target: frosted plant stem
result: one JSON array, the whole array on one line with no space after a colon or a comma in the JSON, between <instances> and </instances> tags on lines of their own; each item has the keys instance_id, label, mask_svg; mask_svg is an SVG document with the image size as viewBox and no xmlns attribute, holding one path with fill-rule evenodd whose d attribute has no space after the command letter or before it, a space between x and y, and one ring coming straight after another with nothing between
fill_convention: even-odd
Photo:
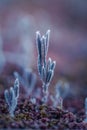
<instances>
[{"instance_id":1,"label":"frosted plant stem","mask_svg":"<svg viewBox=\"0 0 87 130\"><path fill-rule=\"evenodd\" d=\"M9 111L11 117L14 117L14 112L12 110L11 112Z\"/></svg>"},{"instance_id":2,"label":"frosted plant stem","mask_svg":"<svg viewBox=\"0 0 87 130\"><path fill-rule=\"evenodd\" d=\"M49 40L50 30L48 30L45 35L41 36L41 35L39 31L36 32L36 41L38 53L38 63L37 65L39 74L43 84L42 88L43 88L42 92L43 90L43 96L42 101L45 103L47 103L48 97L48 86L49 86L54 74L54 71L56 63L54 60L53 62L51 58L50 57L47 62L47 56L47 55L49 43Z\"/></svg>"},{"instance_id":3,"label":"frosted plant stem","mask_svg":"<svg viewBox=\"0 0 87 130\"><path fill-rule=\"evenodd\" d=\"M42 87L43 87L43 96L42 100L45 104L47 101L49 92L48 91L48 85L47 85L44 83Z\"/></svg>"}]
</instances>

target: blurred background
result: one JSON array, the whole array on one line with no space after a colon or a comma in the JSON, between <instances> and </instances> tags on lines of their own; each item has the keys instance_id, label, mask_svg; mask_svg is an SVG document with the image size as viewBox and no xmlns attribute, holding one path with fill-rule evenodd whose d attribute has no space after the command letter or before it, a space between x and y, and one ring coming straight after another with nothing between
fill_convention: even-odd
<instances>
[{"instance_id":1,"label":"blurred background","mask_svg":"<svg viewBox=\"0 0 87 130\"><path fill-rule=\"evenodd\" d=\"M67 82L69 83L71 88L76 94L80 95L82 94L86 96L87 94L86 90L87 88L87 1L77 0L43 0L36 0L38 1L32 0L0 0L0 72L2 77L2 73L6 73L13 66L19 66L25 68L31 68L38 76L37 67L37 50L35 41L36 35L35 31L39 30L43 36L49 28L51 30L50 43L48 54L48 57L50 57L57 62L56 65L54 77L51 84L50 91L52 91L55 85L58 81L58 80L62 80L63 82Z\"/></svg>"}]
</instances>

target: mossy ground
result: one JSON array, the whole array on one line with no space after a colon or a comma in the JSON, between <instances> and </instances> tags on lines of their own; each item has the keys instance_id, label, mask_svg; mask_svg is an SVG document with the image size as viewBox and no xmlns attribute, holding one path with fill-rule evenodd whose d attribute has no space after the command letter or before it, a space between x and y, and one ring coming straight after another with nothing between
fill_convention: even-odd
<instances>
[{"instance_id":1,"label":"mossy ground","mask_svg":"<svg viewBox=\"0 0 87 130\"><path fill-rule=\"evenodd\" d=\"M50 105L44 105L39 102L35 103L37 104L32 104L29 100L28 98L20 97L18 103L17 107L15 111L15 115L14 118L11 118L8 112L8 107L4 100L3 96L1 96L0 101L0 129L3 128L10 129L14 128L17 129L21 129L30 128L31 130L36 129L42 129L46 130L50 129L63 130L75 130L73 129L80 130L87 130L87 123L84 123L83 119L83 115L85 118L84 111L81 115L81 112L77 117L77 115L63 109L55 108Z\"/></svg>"}]
</instances>

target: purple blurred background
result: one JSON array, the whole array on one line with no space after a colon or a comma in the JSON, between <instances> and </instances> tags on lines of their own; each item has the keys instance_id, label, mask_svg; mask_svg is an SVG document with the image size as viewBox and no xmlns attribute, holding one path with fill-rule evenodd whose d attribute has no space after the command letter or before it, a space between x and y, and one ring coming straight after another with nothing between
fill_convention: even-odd
<instances>
[{"instance_id":1,"label":"purple blurred background","mask_svg":"<svg viewBox=\"0 0 87 130\"><path fill-rule=\"evenodd\" d=\"M32 0L33 1L27 0L0 0L0 71L1 73L4 67L7 63L11 64L15 64L19 66L21 66L25 68L32 68L37 74L37 56L35 40L35 32L39 29L42 35L49 29L51 30L50 44L48 53L48 57L50 57L57 62L56 67L55 74L52 83L52 88L56 83L59 79L70 82L71 84L75 84L73 89L79 93L82 91L82 88L86 89L87 85L87 1L77 0L44 0L36 0L38 1Z\"/></svg>"}]
</instances>

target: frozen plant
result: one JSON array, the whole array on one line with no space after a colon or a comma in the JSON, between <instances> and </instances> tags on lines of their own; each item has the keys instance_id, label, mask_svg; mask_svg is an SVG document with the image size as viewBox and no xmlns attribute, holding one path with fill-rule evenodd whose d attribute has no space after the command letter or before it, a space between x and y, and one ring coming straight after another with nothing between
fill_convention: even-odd
<instances>
[{"instance_id":1,"label":"frozen plant","mask_svg":"<svg viewBox=\"0 0 87 130\"><path fill-rule=\"evenodd\" d=\"M36 74L32 72L33 71L29 69L25 69L23 76L25 78L26 84L26 89L28 93L29 96L32 92L35 86L36 82Z\"/></svg>"},{"instance_id":2,"label":"frozen plant","mask_svg":"<svg viewBox=\"0 0 87 130\"><path fill-rule=\"evenodd\" d=\"M7 105L8 104L10 116L13 117L14 117L14 112L16 108L19 95L19 81L16 77L15 83L14 81L14 86L10 88L9 92L8 90L5 90L4 94Z\"/></svg>"},{"instance_id":3,"label":"frozen plant","mask_svg":"<svg viewBox=\"0 0 87 130\"><path fill-rule=\"evenodd\" d=\"M30 100L32 104L36 104L36 98L35 97L31 97Z\"/></svg>"},{"instance_id":4,"label":"frozen plant","mask_svg":"<svg viewBox=\"0 0 87 130\"><path fill-rule=\"evenodd\" d=\"M85 115L86 117L84 121L85 122L87 123L87 98L85 98Z\"/></svg>"},{"instance_id":5,"label":"frozen plant","mask_svg":"<svg viewBox=\"0 0 87 130\"><path fill-rule=\"evenodd\" d=\"M48 30L45 35L41 36L40 32L38 30L36 33L36 41L38 53L38 71L43 84L42 86L43 88L43 100L42 98L43 102L47 103L45 102L47 102L48 94L49 94L48 92L48 88L52 79L53 75L54 75L54 71L56 63L56 62L51 60L51 59L50 57L47 62L47 54L49 45L49 40L50 30Z\"/></svg>"},{"instance_id":6,"label":"frozen plant","mask_svg":"<svg viewBox=\"0 0 87 130\"><path fill-rule=\"evenodd\" d=\"M5 61L5 57L3 49L3 37L1 35L1 31L0 33L0 73L1 73L4 67L6 59Z\"/></svg>"},{"instance_id":7,"label":"frozen plant","mask_svg":"<svg viewBox=\"0 0 87 130\"><path fill-rule=\"evenodd\" d=\"M40 99L41 97L41 88L39 86L34 92L34 94L35 98Z\"/></svg>"},{"instance_id":8,"label":"frozen plant","mask_svg":"<svg viewBox=\"0 0 87 130\"><path fill-rule=\"evenodd\" d=\"M68 82L64 82L61 80L59 80L55 87L55 91L56 95L58 95L64 99L68 94L69 90L70 87Z\"/></svg>"},{"instance_id":9,"label":"frozen plant","mask_svg":"<svg viewBox=\"0 0 87 130\"><path fill-rule=\"evenodd\" d=\"M58 107L62 109L63 107L63 99L67 96L69 89L69 84L67 82L63 83L64 82L60 80L60 82L59 80L55 87L55 96L53 96L51 95L50 97L53 103L54 108L55 107Z\"/></svg>"},{"instance_id":10,"label":"frozen plant","mask_svg":"<svg viewBox=\"0 0 87 130\"><path fill-rule=\"evenodd\" d=\"M14 76L17 78L18 77L22 85L24 86L28 96L31 94L35 86L36 82L36 74L32 73L32 70L28 69L25 69L23 73L23 78L18 72L14 72Z\"/></svg>"},{"instance_id":11,"label":"frozen plant","mask_svg":"<svg viewBox=\"0 0 87 130\"><path fill-rule=\"evenodd\" d=\"M62 97L59 97L59 95L56 95L55 98L52 94L50 97L53 103L53 106L56 107L60 108L61 110L63 107L63 101Z\"/></svg>"}]
</instances>

